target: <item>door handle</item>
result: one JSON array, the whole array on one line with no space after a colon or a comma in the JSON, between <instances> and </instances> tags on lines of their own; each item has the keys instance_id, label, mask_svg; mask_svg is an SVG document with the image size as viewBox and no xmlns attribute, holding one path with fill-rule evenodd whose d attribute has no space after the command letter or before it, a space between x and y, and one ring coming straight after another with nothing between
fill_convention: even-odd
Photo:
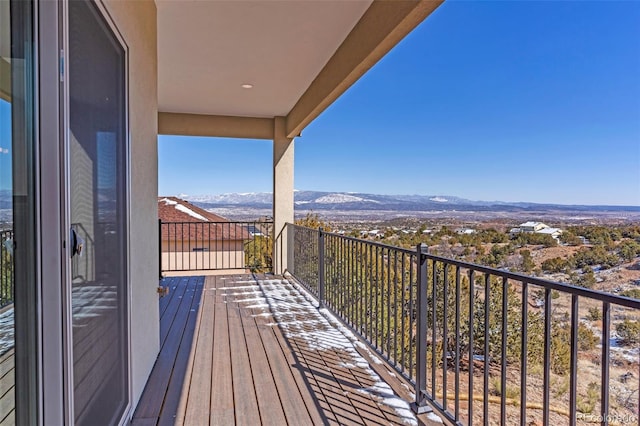
<instances>
[{"instance_id":1,"label":"door handle","mask_svg":"<svg viewBox=\"0 0 640 426\"><path fill-rule=\"evenodd\" d=\"M77 232L72 228L70 231L71 256L72 259L75 255L82 256L82 252L85 242L83 238L79 236Z\"/></svg>"}]
</instances>

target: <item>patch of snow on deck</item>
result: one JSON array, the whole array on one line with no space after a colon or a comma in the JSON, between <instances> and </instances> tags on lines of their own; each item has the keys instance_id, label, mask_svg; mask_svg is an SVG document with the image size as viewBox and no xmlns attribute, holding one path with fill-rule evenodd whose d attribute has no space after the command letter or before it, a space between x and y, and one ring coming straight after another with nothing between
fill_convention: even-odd
<instances>
[{"instance_id":1,"label":"patch of snow on deck","mask_svg":"<svg viewBox=\"0 0 640 426\"><path fill-rule=\"evenodd\" d=\"M0 315L0 356L6 352L13 347L15 343L14 338L14 310L12 306Z\"/></svg>"},{"instance_id":2,"label":"patch of snow on deck","mask_svg":"<svg viewBox=\"0 0 640 426\"><path fill-rule=\"evenodd\" d=\"M229 287L225 295L230 296L237 295L246 298L233 300L241 303L255 300L261 298L261 292L277 324L288 338L298 339L306 343L309 349L319 351L340 350L348 360L343 362L343 366L347 365L359 368L371 378L375 386L359 389L358 392L369 395L379 403L392 408L405 424L418 425L417 420L408 403L395 395L390 386L382 380L370 366L367 360L360 355L354 345L358 343L362 344L353 334L325 309L318 310L318 303L301 287L287 280L272 279L258 281L260 291L233 293L234 287ZM371 355L371 359L381 362L375 357ZM238 284L246 283L239 280Z\"/></svg>"}]
</instances>

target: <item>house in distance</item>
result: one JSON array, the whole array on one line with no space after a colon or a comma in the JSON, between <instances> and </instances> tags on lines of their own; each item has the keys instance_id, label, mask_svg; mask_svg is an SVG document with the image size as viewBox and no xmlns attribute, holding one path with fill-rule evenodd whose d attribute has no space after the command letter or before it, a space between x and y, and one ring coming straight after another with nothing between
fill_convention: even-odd
<instances>
[{"instance_id":1,"label":"house in distance","mask_svg":"<svg viewBox=\"0 0 640 426\"><path fill-rule=\"evenodd\" d=\"M245 269L245 264L244 242L252 237L247 227L207 211L177 197L158 197L158 216L160 220L161 256L162 271L178 271L198 269Z\"/></svg>"},{"instance_id":2,"label":"house in distance","mask_svg":"<svg viewBox=\"0 0 640 426\"><path fill-rule=\"evenodd\" d=\"M513 228L510 230L510 234L513 235L520 233L536 233L549 235L557 241L558 241L563 231L560 229L551 227L541 222L528 221L519 225L519 227Z\"/></svg>"}]
</instances>

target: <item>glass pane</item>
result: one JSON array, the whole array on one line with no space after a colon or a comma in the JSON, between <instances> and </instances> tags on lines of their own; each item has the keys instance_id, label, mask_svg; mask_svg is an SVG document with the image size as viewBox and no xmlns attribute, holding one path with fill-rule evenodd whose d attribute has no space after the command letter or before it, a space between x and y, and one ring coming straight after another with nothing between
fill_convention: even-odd
<instances>
[{"instance_id":1,"label":"glass pane","mask_svg":"<svg viewBox=\"0 0 640 426\"><path fill-rule=\"evenodd\" d=\"M69 163L70 169L70 209L72 232L83 249L72 257L72 299L74 386L74 407L76 424L113 424L118 422L128 401L127 381L126 274L126 169L124 51L93 4L88 2L70 1L69 6L69 69L70 107Z\"/></svg>"},{"instance_id":2,"label":"glass pane","mask_svg":"<svg viewBox=\"0 0 640 426\"><path fill-rule=\"evenodd\" d=\"M35 222L33 164L34 156L34 118L32 6L29 2L0 1L0 425L19 424L29 424L35 421L36 381L36 313L37 301L35 297Z\"/></svg>"}]
</instances>

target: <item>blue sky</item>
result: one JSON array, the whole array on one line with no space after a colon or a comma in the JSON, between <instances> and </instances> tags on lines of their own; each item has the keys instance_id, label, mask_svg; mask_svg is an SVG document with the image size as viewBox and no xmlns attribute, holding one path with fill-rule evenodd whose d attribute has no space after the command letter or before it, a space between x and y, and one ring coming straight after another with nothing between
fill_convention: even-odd
<instances>
[{"instance_id":1,"label":"blue sky","mask_svg":"<svg viewBox=\"0 0 640 426\"><path fill-rule=\"evenodd\" d=\"M640 1L462 1L448 0L296 138L295 188L303 190L349 191L388 194L437 194L461 196L469 199L584 204L640 205ZM159 192L164 195L271 191L271 141L159 137Z\"/></svg>"}]
</instances>

